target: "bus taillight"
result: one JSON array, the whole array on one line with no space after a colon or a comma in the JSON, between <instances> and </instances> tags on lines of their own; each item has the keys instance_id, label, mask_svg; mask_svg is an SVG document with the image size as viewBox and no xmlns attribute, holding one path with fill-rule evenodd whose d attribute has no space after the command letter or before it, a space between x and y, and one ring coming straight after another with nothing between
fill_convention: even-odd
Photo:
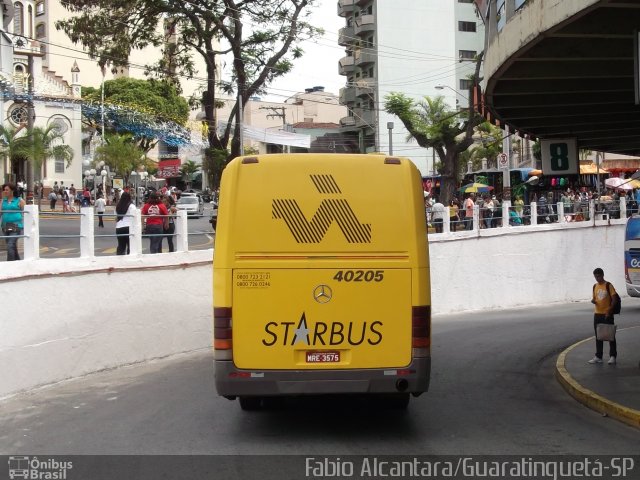
<instances>
[{"instance_id":1,"label":"bus taillight","mask_svg":"<svg viewBox=\"0 0 640 480\"><path fill-rule=\"evenodd\" d=\"M430 341L431 313L430 306L426 305L421 306L416 306L412 307L412 346L414 350L414 356L425 356L429 355Z\"/></svg>"},{"instance_id":2,"label":"bus taillight","mask_svg":"<svg viewBox=\"0 0 640 480\"><path fill-rule=\"evenodd\" d=\"M214 340L215 358L220 360L227 359L231 359L232 347L232 309L228 307L214 307Z\"/></svg>"}]
</instances>

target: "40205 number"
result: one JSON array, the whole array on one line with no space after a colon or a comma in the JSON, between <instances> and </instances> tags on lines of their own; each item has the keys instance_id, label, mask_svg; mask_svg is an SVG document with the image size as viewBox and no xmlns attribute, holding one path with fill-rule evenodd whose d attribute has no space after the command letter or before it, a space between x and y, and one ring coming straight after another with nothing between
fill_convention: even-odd
<instances>
[{"instance_id":1,"label":"40205 number","mask_svg":"<svg viewBox=\"0 0 640 480\"><path fill-rule=\"evenodd\" d=\"M371 270L340 270L334 275L333 279L340 282L342 281L347 282L382 282L384 275L384 270L378 270L375 271Z\"/></svg>"}]
</instances>

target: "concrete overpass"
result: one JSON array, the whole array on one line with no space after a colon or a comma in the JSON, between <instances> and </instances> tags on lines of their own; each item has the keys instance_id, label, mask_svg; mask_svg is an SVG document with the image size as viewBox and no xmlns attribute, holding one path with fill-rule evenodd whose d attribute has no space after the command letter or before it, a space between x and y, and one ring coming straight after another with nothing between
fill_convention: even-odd
<instances>
[{"instance_id":1,"label":"concrete overpass","mask_svg":"<svg viewBox=\"0 0 640 480\"><path fill-rule=\"evenodd\" d=\"M636 103L637 50L635 46L640 26L640 1L634 0L478 0L477 4L486 23L487 41L484 64L484 93L485 105L492 117L520 133L542 138L577 137L577 148L640 156L640 107Z\"/></svg>"}]
</instances>

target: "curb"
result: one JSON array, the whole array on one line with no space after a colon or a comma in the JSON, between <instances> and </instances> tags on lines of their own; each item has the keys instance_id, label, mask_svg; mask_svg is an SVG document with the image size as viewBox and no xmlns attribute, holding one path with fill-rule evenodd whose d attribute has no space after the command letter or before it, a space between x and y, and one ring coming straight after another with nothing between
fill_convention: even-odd
<instances>
[{"instance_id":1,"label":"curb","mask_svg":"<svg viewBox=\"0 0 640 480\"><path fill-rule=\"evenodd\" d=\"M568 372L565 366L566 357L571 350L584 343L593 340L592 336L570 346L559 355L556 364L556 370L555 374L556 378L561 385L567 392L571 396L576 400L591 409L620 421L633 427L640 429L640 411L621 405L606 398L580 385Z\"/></svg>"}]
</instances>

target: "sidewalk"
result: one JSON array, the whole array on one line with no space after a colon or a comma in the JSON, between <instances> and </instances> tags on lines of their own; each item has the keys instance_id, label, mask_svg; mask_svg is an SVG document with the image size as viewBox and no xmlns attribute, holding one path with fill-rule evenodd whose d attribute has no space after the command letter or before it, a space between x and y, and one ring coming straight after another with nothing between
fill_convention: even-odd
<instances>
[{"instance_id":1,"label":"sidewalk","mask_svg":"<svg viewBox=\"0 0 640 480\"><path fill-rule=\"evenodd\" d=\"M568 393L581 403L595 410L640 429L640 326L619 329L616 335L620 356L616 365L608 365L608 343L605 341L603 364L590 364L586 362L594 356L595 342L593 336L571 346L559 355L556 365L556 377Z\"/></svg>"}]
</instances>

